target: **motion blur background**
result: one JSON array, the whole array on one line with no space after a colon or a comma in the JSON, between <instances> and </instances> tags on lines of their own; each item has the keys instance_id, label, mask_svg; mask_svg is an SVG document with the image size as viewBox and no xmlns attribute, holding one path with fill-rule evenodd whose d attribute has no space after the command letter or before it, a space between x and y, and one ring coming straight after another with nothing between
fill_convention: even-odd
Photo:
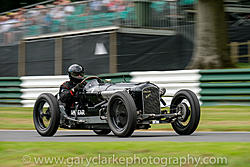
<instances>
[{"instance_id":1,"label":"motion blur background","mask_svg":"<svg viewBox=\"0 0 250 167\"><path fill-rule=\"evenodd\" d=\"M195 25L198 11L197 9L197 0L131 0L127 1L121 0L98 0L71 2L68 0L59 0L55 1L47 1L4 12L0 14L0 59L1 61L0 76L48 75L55 75L66 74L67 67L74 62L78 62L87 68L87 74L93 74L139 71L166 70L181 70L187 68L191 61L195 48ZM249 2L240 0L225 0L224 4L226 16L225 21L227 25L226 29L214 26L214 27L228 32L227 37L228 37L227 44L231 46L231 56L236 66L248 65L249 36L249 17L250 7ZM206 22L211 22L209 19L209 11L204 11ZM24 2L17 2L11 1L5 4L13 3L20 6L24 5ZM213 45L217 41L208 41ZM222 15L215 11L215 15ZM218 1L218 6L222 3ZM213 22L209 27L213 27Z\"/></svg>"},{"instance_id":2,"label":"motion blur background","mask_svg":"<svg viewBox=\"0 0 250 167\"><path fill-rule=\"evenodd\" d=\"M243 0L202 0L198 1L193 0L96 0L71 2L67 0L47 1L5 1L1 7L0 20L0 106L21 106L32 107L37 96L43 92L57 93L59 85L67 79L66 72L70 64L78 63L86 67L86 75L100 75L104 78L108 78L116 82L123 82L125 77L127 82L151 81L167 89L165 100L169 102L174 94L180 89L186 88L195 92L203 105L249 105L250 97L249 53L250 49L250 2Z\"/></svg>"},{"instance_id":3,"label":"motion blur background","mask_svg":"<svg viewBox=\"0 0 250 167\"><path fill-rule=\"evenodd\" d=\"M250 66L249 62L250 52L250 0L86 0L82 1L56 0L0 0L0 130L1 134L0 151L0 165L5 166L37 166L33 163L25 163L23 158L52 156L61 157L92 157L99 154L110 156L114 153L119 157L137 155L141 157L150 155L160 157L185 156L190 154L198 157L221 156L229 158L227 166L249 166L249 143L237 142L234 137L249 136L250 126ZM197 131L224 131L222 132L197 132L190 136L193 141L186 143L188 136L177 136L173 133L166 133L163 137L147 132L141 136L133 136L125 142L83 142L68 143L58 142L5 142L13 139L36 138L40 141L50 141L45 138L41 138L34 130L32 111L35 101L40 94L45 92L56 94L60 85L67 79L66 70L72 63L78 63L86 67L86 75L97 75L104 79L109 79L113 82L139 82L150 81L167 90L163 98L169 104L174 94L180 89L190 89L198 96L201 106L201 119ZM70 135L62 135L58 134L50 139L57 141L70 137L74 141L85 139L96 141L97 135L93 136L92 132L73 132L65 131ZM173 130L170 124L153 124L151 130L161 130L163 135L166 130ZM164 142L136 142L133 140L153 137ZM213 142L202 142L196 143L198 137L209 138L209 135ZM223 136L225 141L229 138L236 142L214 142L221 140L219 136ZM104 138L108 140L123 141L111 135ZM174 136L182 142L169 142ZM6 138L11 133L16 135Z\"/></svg>"}]
</instances>

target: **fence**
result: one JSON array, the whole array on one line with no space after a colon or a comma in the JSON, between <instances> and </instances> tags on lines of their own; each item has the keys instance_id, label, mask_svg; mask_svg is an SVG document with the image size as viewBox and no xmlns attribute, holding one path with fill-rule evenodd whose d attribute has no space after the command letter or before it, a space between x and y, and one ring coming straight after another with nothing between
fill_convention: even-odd
<instances>
[{"instance_id":1,"label":"fence","mask_svg":"<svg viewBox=\"0 0 250 167\"><path fill-rule=\"evenodd\" d=\"M158 85L159 87L167 89L166 93L163 98L169 106L169 104L174 94L181 89L188 89L193 91L198 97L202 106L219 105L243 105L250 106L250 69L221 69L219 70L189 70L167 71L158 71L136 72L126 73L104 74L98 76L104 79L111 79L112 82L141 82L150 81ZM60 76L27 76L19 78L17 77L0 77L0 106L15 106L32 107L39 94L46 92L56 94L59 90L59 85L69 78L65 75Z\"/></svg>"},{"instance_id":2,"label":"fence","mask_svg":"<svg viewBox=\"0 0 250 167\"><path fill-rule=\"evenodd\" d=\"M228 69L224 70L201 70L200 72L201 76L200 81L201 92L199 94L201 95L201 99L200 99L203 103L203 105L250 105L250 69Z\"/></svg>"},{"instance_id":3,"label":"fence","mask_svg":"<svg viewBox=\"0 0 250 167\"><path fill-rule=\"evenodd\" d=\"M193 52L193 43L189 40L179 34L164 33L153 30L149 31L145 29L143 30L132 32L134 33L123 31L125 28L113 27L106 27L83 31L73 34L56 35L42 38L31 37L22 41L18 45L4 46L0 46L0 66L2 63L2 67L0 70L0 77L11 76L37 76L60 75L66 74L67 68L72 64L79 63L87 69L87 74L92 75L107 73L127 72L136 71L148 71L155 70L160 71L184 69L190 60ZM167 65L163 62L167 62Z\"/></svg>"},{"instance_id":4,"label":"fence","mask_svg":"<svg viewBox=\"0 0 250 167\"><path fill-rule=\"evenodd\" d=\"M17 106L21 106L21 96L22 94L20 86L21 82L21 81L19 77L1 77L0 80L0 107Z\"/></svg>"},{"instance_id":5,"label":"fence","mask_svg":"<svg viewBox=\"0 0 250 167\"><path fill-rule=\"evenodd\" d=\"M25 37L36 36L47 34L51 34L71 31L75 31L100 27L114 26L120 26L142 28L148 28L167 29L176 30L182 33L188 33L193 32L193 26L189 26L194 23L193 13L188 9L193 8L193 3L188 4L184 1L158 0L153 1L145 0L134 0L105 3L106 2L89 0L62 5L48 5L45 7L27 9L27 11L21 11L21 15L17 14L13 16L15 22L11 23L6 23L4 31L0 33L0 45L7 45L16 43Z\"/></svg>"},{"instance_id":6,"label":"fence","mask_svg":"<svg viewBox=\"0 0 250 167\"><path fill-rule=\"evenodd\" d=\"M242 43L237 42L233 42L230 44L231 50L231 57L234 63L241 63L239 62L248 63L250 62L250 41L246 42L242 42Z\"/></svg>"},{"instance_id":7,"label":"fence","mask_svg":"<svg viewBox=\"0 0 250 167\"><path fill-rule=\"evenodd\" d=\"M189 70L167 71L158 71L136 72L124 73L106 74L98 75L103 79L111 79L111 82L117 83L118 82L133 82L131 83L150 81L162 88L166 88L167 90L163 98L166 102L169 105L174 94L181 89L188 89L193 91L198 97L202 106L231 105L241 105L250 106L250 69L220 69L218 70ZM59 87L64 81L68 80L68 76L64 75L59 76L27 76L19 78L17 77L0 77L0 106L15 106L32 107L37 97L42 93L46 92L55 94L59 92Z\"/></svg>"},{"instance_id":8,"label":"fence","mask_svg":"<svg viewBox=\"0 0 250 167\"><path fill-rule=\"evenodd\" d=\"M105 79L111 79L111 82L117 83L118 82L141 82L150 81L157 84L159 87L163 87L167 89L164 99L168 105L169 105L172 98L175 93L180 89L189 89L193 91L198 95L200 90L199 85L199 79L200 77L199 70L181 70L179 71L165 71L143 72L121 73L109 74L105 74L99 75L100 78ZM60 76L29 76L21 77L18 86L22 88L19 90L18 103L25 107L33 107L36 99L40 94L46 92L54 94L58 93L60 84L69 79L65 74ZM13 81L12 85L15 83ZM1 84L4 85L5 83ZM1 79L4 80L4 78Z\"/></svg>"}]
</instances>

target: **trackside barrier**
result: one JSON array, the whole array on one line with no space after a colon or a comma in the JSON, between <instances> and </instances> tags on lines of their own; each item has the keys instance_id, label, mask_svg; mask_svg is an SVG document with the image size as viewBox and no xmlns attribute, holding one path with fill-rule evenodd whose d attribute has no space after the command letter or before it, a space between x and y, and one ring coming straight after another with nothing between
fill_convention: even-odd
<instances>
[{"instance_id":1,"label":"trackside barrier","mask_svg":"<svg viewBox=\"0 0 250 167\"><path fill-rule=\"evenodd\" d=\"M21 92L22 90L21 100L22 98L21 104L22 102L23 107L33 107L36 99L41 93L51 93L55 95L58 91L59 90L59 86L65 81L69 79L68 78L66 75L62 75L60 76L27 76L21 77L22 82L21 86L22 88Z\"/></svg>"},{"instance_id":2,"label":"trackside barrier","mask_svg":"<svg viewBox=\"0 0 250 167\"><path fill-rule=\"evenodd\" d=\"M21 91L20 87L21 81L19 77L0 77L0 107L6 107L12 106L14 107L23 105L21 103Z\"/></svg>"},{"instance_id":3,"label":"trackside barrier","mask_svg":"<svg viewBox=\"0 0 250 167\"><path fill-rule=\"evenodd\" d=\"M250 105L250 69L221 69L219 70L190 70L168 71L159 71L137 72L126 73L106 74L98 75L104 79L109 79L113 82L143 82L150 81L158 85L159 87L167 89L164 99L169 105L174 94L181 89L189 89L196 93L202 105L206 106L213 105ZM54 94L58 93L59 87L64 81L68 80L68 75L63 75L61 76L25 76L20 78L18 77L0 77L0 107L11 106L33 107L36 98L42 93L48 92Z\"/></svg>"},{"instance_id":4,"label":"trackside barrier","mask_svg":"<svg viewBox=\"0 0 250 167\"><path fill-rule=\"evenodd\" d=\"M200 78L200 82L201 82L200 86L202 89L200 93L201 97L200 101L201 100L205 106L212 105L245 105L249 106L250 104L250 69L221 69L217 70L201 70L200 73L202 77Z\"/></svg>"},{"instance_id":5,"label":"trackside barrier","mask_svg":"<svg viewBox=\"0 0 250 167\"><path fill-rule=\"evenodd\" d=\"M48 93L57 94L59 90L59 86L64 82L68 80L68 76L66 75L63 75L59 76L27 76L21 77L22 83L21 85L22 89L22 94L21 96L23 107L33 107L35 102L35 101L40 94L44 93ZM114 74L105 74L99 75L99 77L105 79L109 79L113 82L129 82L131 78L128 73L118 73Z\"/></svg>"},{"instance_id":6,"label":"trackside barrier","mask_svg":"<svg viewBox=\"0 0 250 167\"><path fill-rule=\"evenodd\" d=\"M199 80L201 76L199 73L200 70L180 70L176 71L159 71L139 72L131 72L130 74L132 77L131 82L142 82L149 81L156 84L161 88L166 88L166 92L164 96L164 99L169 106L171 101L171 100L174 95L178 90L183 89L187 89L191 90L199 97L200 88L199 85Z\"/></svg>"}]
</instances>

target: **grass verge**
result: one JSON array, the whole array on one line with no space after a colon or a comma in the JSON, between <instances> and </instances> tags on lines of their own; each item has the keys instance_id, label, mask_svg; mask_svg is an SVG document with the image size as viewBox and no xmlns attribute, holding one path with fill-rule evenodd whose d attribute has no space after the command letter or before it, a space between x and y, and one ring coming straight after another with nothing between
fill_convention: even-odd
<instances>
[{"instance_id":1,"label":"grass verge","mask_svg":"<svg viewBox=\"0 0 250 167\"><path fill-rule=\"evenodd\" d=\"M240 106L217 106L215 107L201 107L201 120L199 125L198 130L203 131L250 131L250 107ZM34 129L32 117L32 108L15 108L11 107L7 108L2 106L0 109L0 129ZM156 130L172 130L171 124L154 124L151 129Z\"/></svg>"},{"instance_id":2,"label":"grass verge","mask_svg":"<svg viewBox=\"0 0 250 167\"><path fill-rule=\"evenodd\" d=\"M243 167L250 166L250 159L249 155L250 149L250 143L229 143L211 142L213 143L205 142L198 143L186 142L182 143L178 142L106 142L70 143L34 142L36 143L24 142L0 142L0 162L1 166L61 166L88 166L88 161L90 166L127 166L140 166L216 166Z\"/></svg>"}]
</instances>

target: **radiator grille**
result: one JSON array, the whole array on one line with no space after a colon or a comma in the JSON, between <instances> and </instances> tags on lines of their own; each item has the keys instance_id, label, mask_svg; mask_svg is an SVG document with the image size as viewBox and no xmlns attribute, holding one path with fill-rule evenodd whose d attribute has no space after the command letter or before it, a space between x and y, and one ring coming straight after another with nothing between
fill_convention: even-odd
<instances>
[{"instance_id":1,"label":"radiator grille","mask_svg":"<svg viewBox=\"0 0 250 167\"><path fill-rule=\"evenodd\" d=\"M146 87L148 88L144 88L142 92L143 108L144 114L160 114L160 102L159 89L155 87Z\"/></svg>"}]
</instances>

